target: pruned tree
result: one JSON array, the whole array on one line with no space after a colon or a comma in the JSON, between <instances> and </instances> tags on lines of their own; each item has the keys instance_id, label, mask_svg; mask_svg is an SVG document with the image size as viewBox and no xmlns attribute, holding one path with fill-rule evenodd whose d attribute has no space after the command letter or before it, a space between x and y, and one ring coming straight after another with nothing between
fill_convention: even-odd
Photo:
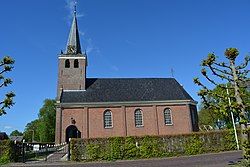
<instances>
[{"instance_id":1,"label":"pruned tree","mask_svg":"<svg viewBox=\"0 0 250 167\"><path fill-rule=\"evenodd\" d=\"M13 69L14 60L10 57L9 56L4 56L0 62L0 88L2 88L6 87L11 84L12 84L12 80L11 79L6 77L5 74L9 72ZM13 98L16 95L13 92L9 92L5 94L5 96L1 102L0 100L0 116L4 114L6 114L6 109L9 108L14 105Z\"/></svg>"},{"instance_id":2,"label":"pruned tree","mask_svg":"<svg viewBox=\"0 0 250 167\"><path fill-rule=\"evenodd\" d=\"M201 88L198 94L201 97L205 107L206 108L219 111L228 111L233 110L239 114L240 122L242 131L241 135L243 140L247 140L247 134L243 133L247 126L247 113L246 108L249 107L249 103L246 103L242 100L247 97L246 90L246 81L248 80L247 76L250 70L247 68L250 57L246 56L243 63L239 65L236 65L236 59L239 55L239 51L235 48L229 48L225 50L225 56L228 62L218 62L215 54L213 53L208 54L208 57L202 61L201 67L202 66L201 74L206 78L206 80L214 86L220 89L220 91L214 91L200 81L199 78L194 78L194 83L201 87ZM230 106L229 103L211 103L208 99L208 97L215 97L225 102L229 97L232 102ZM230 93L225 93L228 89Z\"/></svg>"}]
</instances>

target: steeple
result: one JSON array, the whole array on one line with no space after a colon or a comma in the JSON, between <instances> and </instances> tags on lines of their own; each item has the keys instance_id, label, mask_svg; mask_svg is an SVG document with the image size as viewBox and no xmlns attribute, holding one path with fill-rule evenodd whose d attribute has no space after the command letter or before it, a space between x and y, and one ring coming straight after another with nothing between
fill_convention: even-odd
<instances>
[{"instance_id":1,"label":"steeple","mask_svg":"<svg viewBox=\"0 0 250 167\"><path fill-rule=\"evenodd\" d=\"M72 23L69 35L67 44L66 49L66 54L71 54L71 55L73 54L74 55L83 53L81 52L81 48L79 35L77 23L76 12L76 6L75 4L74 14Z\"/></svg>"},{"instance_id":2,"label":"steeple","mask_svg":"<svg viewBox=\"0 0 250 167\"><path fill-rule=\"evenodd\" d=\"M76 5L75 7L74 14L72 23L69 35L65 53L61 52L62 53L58 56L59 64L58 80L57 93L57 99L60 99L61 94L63 91L72 90L84 90L86 89L85 84L86 86L86 73L87 61L87 57L86 53L82 53L81 48L77 22Z\"/></svg>"}]
</instances>

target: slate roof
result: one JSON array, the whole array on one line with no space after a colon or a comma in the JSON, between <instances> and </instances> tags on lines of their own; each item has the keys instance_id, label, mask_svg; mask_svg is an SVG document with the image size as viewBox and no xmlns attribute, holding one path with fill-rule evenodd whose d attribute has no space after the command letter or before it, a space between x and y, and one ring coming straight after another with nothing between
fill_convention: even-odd
<instances>
[{"instance_id":1,"label":"slate roof","mask_svg":"<svg viewBox=\"0 0 250 167\"><path fill-rule=\"evenodd\" d=\"M23 140L23 136L11 136L9 137L11 141L16 141L21 142Z\"/></svg>"},{"instance_id":2,"label":"slate roof","mask_svg":"<svg viewBox=\"0 0 250 167\"><path fill-rule=\"evenodd\" d=\"M144 101L154 101L177 100L193 100L192 98L174 78L111 78L86 78L86 91L63 91L61 97L61 103L79 103L102 102L123 102Z\"/></svg>"},{"instance_id":3,"label":"slate roof","mask_svg":"<svg viewBox=\"0 0 250 167\"><path fill-rule=\"evenodd\" d=\"M66 49L66 53L70 53L73 52L68 49L70 49L69 46L73 47L74 49L74 55L76 55L80 53L81 55L81 48L79 35L77 21L76 10L75 8L74 15L70 31L67 44Z\"/></svg>"}]
</instances>

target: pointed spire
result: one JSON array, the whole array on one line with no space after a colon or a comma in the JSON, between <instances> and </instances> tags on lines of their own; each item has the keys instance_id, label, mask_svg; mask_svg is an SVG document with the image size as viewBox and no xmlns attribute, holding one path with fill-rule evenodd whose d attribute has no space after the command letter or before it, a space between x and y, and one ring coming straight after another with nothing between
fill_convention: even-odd
<instances>
[{"instance_id":1,"label":"pointed spire","mask_svg":"<svg viewBox=\"0 0 250 167\"><path fill-rule=\"evenodd\" d=\"M75 3L74 10L74 15L70 31L67 44L66 49L66 53L69 54L80 54L82 53L81 50L80 40L79 35L77 23L77 20L76 15L77 17L76 10L76 5Z\"/></svg>"}]
</instances>

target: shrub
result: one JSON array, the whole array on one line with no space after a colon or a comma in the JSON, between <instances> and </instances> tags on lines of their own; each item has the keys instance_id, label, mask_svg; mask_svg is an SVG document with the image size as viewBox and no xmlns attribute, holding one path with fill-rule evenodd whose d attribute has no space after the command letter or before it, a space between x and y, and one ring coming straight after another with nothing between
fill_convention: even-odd
<instances>
[{"instance_id":1,"label":"shrub","mask_svg":"<svg viewBox=\"0 0 250 167\"><path fill-rule=\"evenodd\" d=\"M16 158L15 159L14 143L12 141L8 140L2 140L4 141L0 141L0 164L8 163L14 161Z\"/></svg>"},{"instance_id":2,"label":"shrub","mask_svg":"<svg viewBox=\"0 0 250 167\"><path fill-rule=\"evenodd\" d=\"M133 159L138 158L139 154L139 150L136 145L136 141L134 137L127 137L126 139L125 137L124 152L124 158L127 159Z\"/></svg>"},{"instance_id":3,"label":"shrub","mask_svg":"<svg viewBox=\"0 0 250 167\"><path fill-rule=\"evenodd\" d=\"M109 139L108 152L108 158L106 159L111 160L123 159L123 141L121 137L116 137L114 138L109 138L108 141Z\"/></svg>"},{"instance_id":4,"label":"shrub","mask_svg":"<svg viewBox=\"0 0 250 167\"><path fill-rule=\"evenodd\" d=\"M204 153L224 151L232 150L236 149L236 146L233 131L229 130L223 130L225 131L202 132L187 134L178 135L158 136L129 137L117 137L107 138L85 139L75 139L71 140L71 160L78 161L86 160L89 161L103 160L107 160L111 161L121 159L130 159L147 158L169 156L192 155Z\"/></svg>"},{"instance_id":5,"label":"shrub","mask_svg":"<svg viewBox=\"0 0 250 167\"><path fill-rule=\"evenodd\" d=\"M100 146L97 144L88 144L86 148L87 156L88 154L87 159L88 159L92 161L94 160L98 160L100 156L99 156L101 152L100 151Z\"/></svg>"},{"instance_id":6,"label":"shrub","mask_svg":"<svg viewBox=\"0 0 250 167\"><path fill-rule=\"evenodd\" d=\"M160 146L158 140L160 138L154 137L146 136L142 139L139 149L140 147L140 157L143 158L159 157L161 154L161 152L159 150Z\"/></svg>"},{"instance_id":7,"label":"shrub","mask_svg":"<svg viewBox=\"0 0 250 167\"><path fill-rule=\"evenodd\" d=\"M186 151L184 151L186 155L191 155L200 154L204 152L203 141L198 137L200 136L191 136L188 141L184 146L184 150Z\"/></svg>"}]
</instances>

